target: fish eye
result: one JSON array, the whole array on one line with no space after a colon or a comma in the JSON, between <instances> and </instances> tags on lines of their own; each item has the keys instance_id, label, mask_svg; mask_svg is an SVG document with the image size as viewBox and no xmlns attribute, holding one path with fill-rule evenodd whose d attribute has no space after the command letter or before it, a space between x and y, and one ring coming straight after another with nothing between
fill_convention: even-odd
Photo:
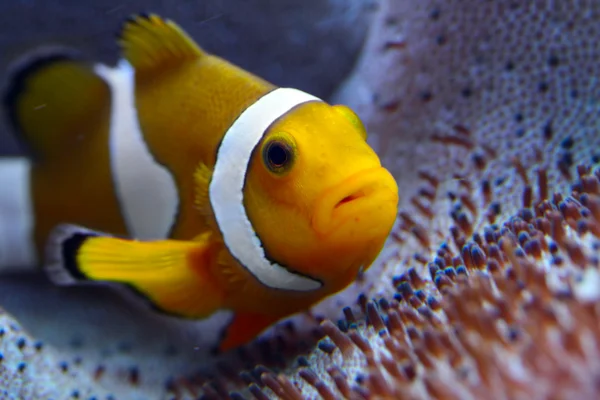
<instances>
[{"instance_id":1,"label":"fish eye","mask_svg":"<svg viewBox=\"0 0 600 400\"><path fill-rule=\"evenodd\" d=\"M265 164L270 171L276 174L280 175L288 171L292 165L294 160L294 151L292 146L284 140L278 138L270 141L263 147L263 159Z\"/></svg>"}]
</instances>

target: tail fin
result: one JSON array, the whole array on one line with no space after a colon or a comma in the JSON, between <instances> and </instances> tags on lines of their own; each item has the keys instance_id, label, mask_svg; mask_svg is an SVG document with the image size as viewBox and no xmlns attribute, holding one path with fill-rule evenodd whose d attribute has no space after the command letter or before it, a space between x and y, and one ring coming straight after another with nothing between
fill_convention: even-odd
<instances>
[{"instance_id":1,"label":"tail fin","mask_svg":"<svg viewBox=\"0 0 600 400\"><path fill-rule=\"evenodd\" d=\"M3 100L5 111L10 122L26 148L37 158L49 157L55 153L68 151L74 147L69 144L75 143L78 139L97 118L108 117L110 110L110 89L106 82L94 72L93 66L83 62L79 56L72 51L63 49L53 49L48 51L32 53L15 64Z\"/></svg>"},{"instance_id":2,"label":"tail fin","mask_svg":"<svg viewBox=\"0 0 600 400\"><path fill-rule=\"evenodd\" d=\"M157 309L167 313L187 317L203 317L212 313L222 305L222 288L216 286L210 274L210 263L216 259L215 250L210 240L188 241L167 240L149 241L141 241L119 238L74 225L64 224L56 227L51 233L47 242L45 271L52 281L59 285L70 285L85 281L111 282L127 285L147 300Z\"/></svg>"}]
</instances>

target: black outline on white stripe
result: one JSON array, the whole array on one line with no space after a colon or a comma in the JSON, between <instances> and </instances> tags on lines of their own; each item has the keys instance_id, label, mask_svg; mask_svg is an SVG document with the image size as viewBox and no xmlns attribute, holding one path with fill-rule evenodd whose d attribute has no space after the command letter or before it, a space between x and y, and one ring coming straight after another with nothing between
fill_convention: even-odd
<instances>
[{"instance_id":1,"label":"black outline on white stripe","mask_svg":"<svg viewBox=\"0 0 600 400\"><path fill-rule=\"evenodd\" d=\"M323 101L318 98L296 89L286 88L278 88L266 94L242 112L225 134L219 146L215 165L209 188L209 196L214 213L226 245L233 256L264 285L271 288L294 291L311 291L319 289L322 285L320 281L290 271L282 265L272 262L267 258L264 248L249 219L244 206L244 188L247 170L253 151L273 122L298 105L311 101Z\"/></svg>"},{"instance_id":2,"label":"black outline on white stripe","mask_svg":"<svg viewBox=\"0 0 600 400\"><path fill-rule=\"evenodd\" d=\"M112 92L110 133L109 138L110 158L114 187L130 236L137 239L161 239L169 237L175 223L180 206L178 188L173 176L167 168L156 161L145 140L139 124L135 102L135 70L126 60L121 60L115 69L98 63L95 68L96 73L108 82Z\"/></svg>"}]
</instances>

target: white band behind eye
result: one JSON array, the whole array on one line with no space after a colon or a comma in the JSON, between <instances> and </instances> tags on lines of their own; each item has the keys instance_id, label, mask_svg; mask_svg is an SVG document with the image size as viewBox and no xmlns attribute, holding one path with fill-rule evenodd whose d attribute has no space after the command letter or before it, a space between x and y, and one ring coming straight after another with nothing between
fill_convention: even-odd
<instances>
[{"instance_id":1,"label":"white band behind eye","mask_svg":"<svg viewBox=\"0 0 600 400\"><path fill-rule=\"evenodd\" d=\"M246 109L242 113L225 134L217 153L216 162L209 190L211 204L226 245L233 256L263 284L272 288L297 291L310 291L322 287L322 282L291 272L284 267L268 260L263 247L249 219L244 206L243 191L247 169L254 149L272 123L297 105L311 101L323 101L311 95L296 89L286 88L278 88L264 96Z\"/></svg>"}]
</instances>

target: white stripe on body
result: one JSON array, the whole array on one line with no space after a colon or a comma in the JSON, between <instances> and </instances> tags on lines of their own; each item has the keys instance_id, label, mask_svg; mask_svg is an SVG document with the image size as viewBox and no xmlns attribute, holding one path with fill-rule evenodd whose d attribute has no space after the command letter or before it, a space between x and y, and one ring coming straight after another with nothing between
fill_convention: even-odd
<instances>
[{"instance_id":1,"label":"white stripe on body","mask_svg":"<svg viewBox=\"0 0 600 400\"><path fill-rule=\"evenodd\" d=\"M25 267L36 268L38 260L33 237L34 219L30 191L30 162L27 158L0 158L0 269L6 269L17 268L21 269Z\"/></svg>"},{"instance_id":2,"label":"white stripe on body","mask_svg":"<svg viewBox=\"0 0 600 400\"><path fill-rule=\"evenodd\" d=\"M266 258L264 249L250 222L243 203L243 190L247 168L253 151L270 125L277 119L297 105L310 101L322 101L317 98L299 90L287 88L278 88L264 96L245 110L232 125L226 133L218 150L216 162L209 189L210 200L217 221L225 242L232 255L250 271L260 282L269 287L278 289L300 291L309 291L317 289L321 286L320 282L291 272L277 264L273 264Z\"/></svg>"},{"instance_id":3,"label":"white stripe on body","mask_svg":"<svg viewBox=\"0 0 600 400\"><path fill-rule=\"evenodd\" d=\"M163 166L156 162L148 148L139 125L135 103L135 83L133 67L126 60L121 60L115 69L99 64L94 70L109 83L112 92L110 134L110 146L111 166L116 193L120 203L122 213L130 235L137 239L162 239L168 237L177 215L179 200L176 183L171 173Z\"/></svg>"}]
</instances>

